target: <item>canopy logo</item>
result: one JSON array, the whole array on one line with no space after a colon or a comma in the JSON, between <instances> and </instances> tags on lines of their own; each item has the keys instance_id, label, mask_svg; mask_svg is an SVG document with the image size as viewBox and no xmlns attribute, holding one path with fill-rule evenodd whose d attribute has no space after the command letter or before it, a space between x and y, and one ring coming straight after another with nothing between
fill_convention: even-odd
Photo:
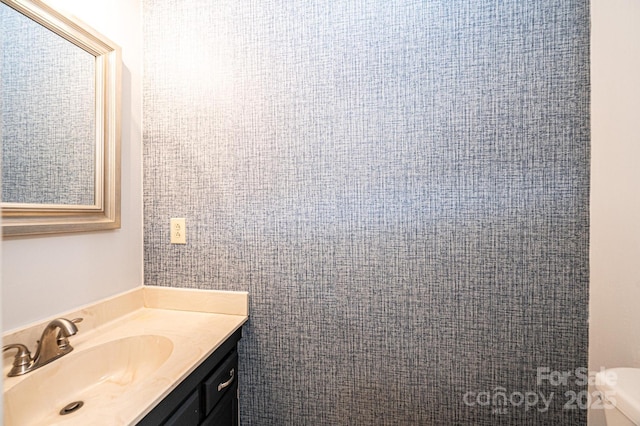
<instances>
[{"instance_id":1,"label":"canopy logo","mask_svg":"<svg viewBox=\"0 0 640 426\"><path fill-rule=\"evenodd\" d=\"M564 410L608 409L615 406L615 395L611 392L594 391L590 393L586 390L578 391L572 389L564 391L546 393L540 390L513 391L509 393L506 388L501 386L497 386L491 390L467 391L462 398L464 404L470 407L478 406L490 408L494 414L501 415L508 414L511 409L517 408L527 411L535 409L541 412L547 412L554 398L562 397ZM568 386L577 387L596 385L596 372L590 372L585 368L581 367L574 370L560 371L553 371L548 367L537 367L536 372L536 386L566 387ZM604 380L611 384L615 383L617 379L614 372L606 371ZM605 396L612 405L605 405L602 400Z\"/></svg>"}]
</instances>

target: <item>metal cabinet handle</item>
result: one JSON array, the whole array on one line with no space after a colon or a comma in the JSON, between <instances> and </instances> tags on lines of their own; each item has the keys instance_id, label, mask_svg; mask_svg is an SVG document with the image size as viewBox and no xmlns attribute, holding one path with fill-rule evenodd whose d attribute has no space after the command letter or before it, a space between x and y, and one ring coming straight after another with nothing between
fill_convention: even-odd
<instances>
[{"instance_id":1,"label":"metal cabinet handle","mask_svg":"<svg viewBox=\"0 0 640 426\"><path fill-rule=\"evenodd\" d=\"M235 369L231 369L230 372L230 379L223 383L220 383L218 386L218 392L222 391L224 389L233 383L235 376Z\"/></svg>"}]
</instances>

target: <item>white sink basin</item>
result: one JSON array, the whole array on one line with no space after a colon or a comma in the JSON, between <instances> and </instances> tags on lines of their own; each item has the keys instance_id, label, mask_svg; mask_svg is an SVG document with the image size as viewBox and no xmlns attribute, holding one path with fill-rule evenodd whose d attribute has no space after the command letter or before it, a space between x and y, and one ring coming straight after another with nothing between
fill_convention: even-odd
<instances>
[{"instance_id":1,"label":"white sink basin","mask_svg":"<svg viewBox=\"0 0 640 426\"><path fill-rule=\"evenodd\" d=\"M115 413L122 402L123 389L147 377L157 370L169 357L173 350L173 342L166 337L155 335L139 335L115 340L84 350L77 350L39 369L27 374L24 379L6 392L4 396L4 426L52 425L56 424L73 423L75 418L93 407L102 407L113 405ZM69 414L61 415L60 412L68 405ZM75 409L77 401L83 401L83 406Z\"/></svg>"}]
</instances>

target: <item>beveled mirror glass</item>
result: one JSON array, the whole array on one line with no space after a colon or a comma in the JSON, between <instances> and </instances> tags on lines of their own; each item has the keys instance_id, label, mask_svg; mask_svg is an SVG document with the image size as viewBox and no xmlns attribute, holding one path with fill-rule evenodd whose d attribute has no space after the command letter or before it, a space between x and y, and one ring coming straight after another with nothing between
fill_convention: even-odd
<instances>
[{"instance_id":1,"label":"beveled mirror glass","mask_svg":"<svg viewBox=\"0 0 640 426\"><path fill-rule=\"evenodd\" d=\"M0 109L2 113L0 132L2 143L2 227L4 237L112 229L120 227L120 50L118 46L83 23L60 13L38 0L0 0Z\"/></svg>"}]
</instances>

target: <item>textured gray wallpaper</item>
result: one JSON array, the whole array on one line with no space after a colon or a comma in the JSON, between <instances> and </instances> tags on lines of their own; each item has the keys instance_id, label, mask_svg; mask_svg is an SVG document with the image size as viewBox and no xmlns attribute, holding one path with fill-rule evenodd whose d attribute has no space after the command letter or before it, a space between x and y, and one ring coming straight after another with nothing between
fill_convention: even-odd
<instances>
[{"instance_id":1,"label":"textured gray wallpaper","mask_svg":"<svg viewBox=\"0 0 640 426\"><path fill-rule=\"evenodd\" d=\"M145 284L250 291L251 318L241 345L241 416L243 425L582 425L587 414L572 397L586 390L577 376L587 364L589 125L589 13L587 0L526 1L410 1L144 0L144 78ZM169 245L169 217L187 218L187 246ZM553 372L571 372L566 384L549 380Z\"/></svg>"},{"instance_id":2,"label":"textured gray wallpaper","mask_svg":"<svg viewBox=\"0 0 640 426\"><path fill-rule=\"evenodd\" d=\"M95 91L95 57L4 4L0 4L0 61L2 65L0 76L0 104L2 135L2 202L57 204L94 205L95 181L96 130L95 117L96 102Z\"/></svg>"}]
</instances>

